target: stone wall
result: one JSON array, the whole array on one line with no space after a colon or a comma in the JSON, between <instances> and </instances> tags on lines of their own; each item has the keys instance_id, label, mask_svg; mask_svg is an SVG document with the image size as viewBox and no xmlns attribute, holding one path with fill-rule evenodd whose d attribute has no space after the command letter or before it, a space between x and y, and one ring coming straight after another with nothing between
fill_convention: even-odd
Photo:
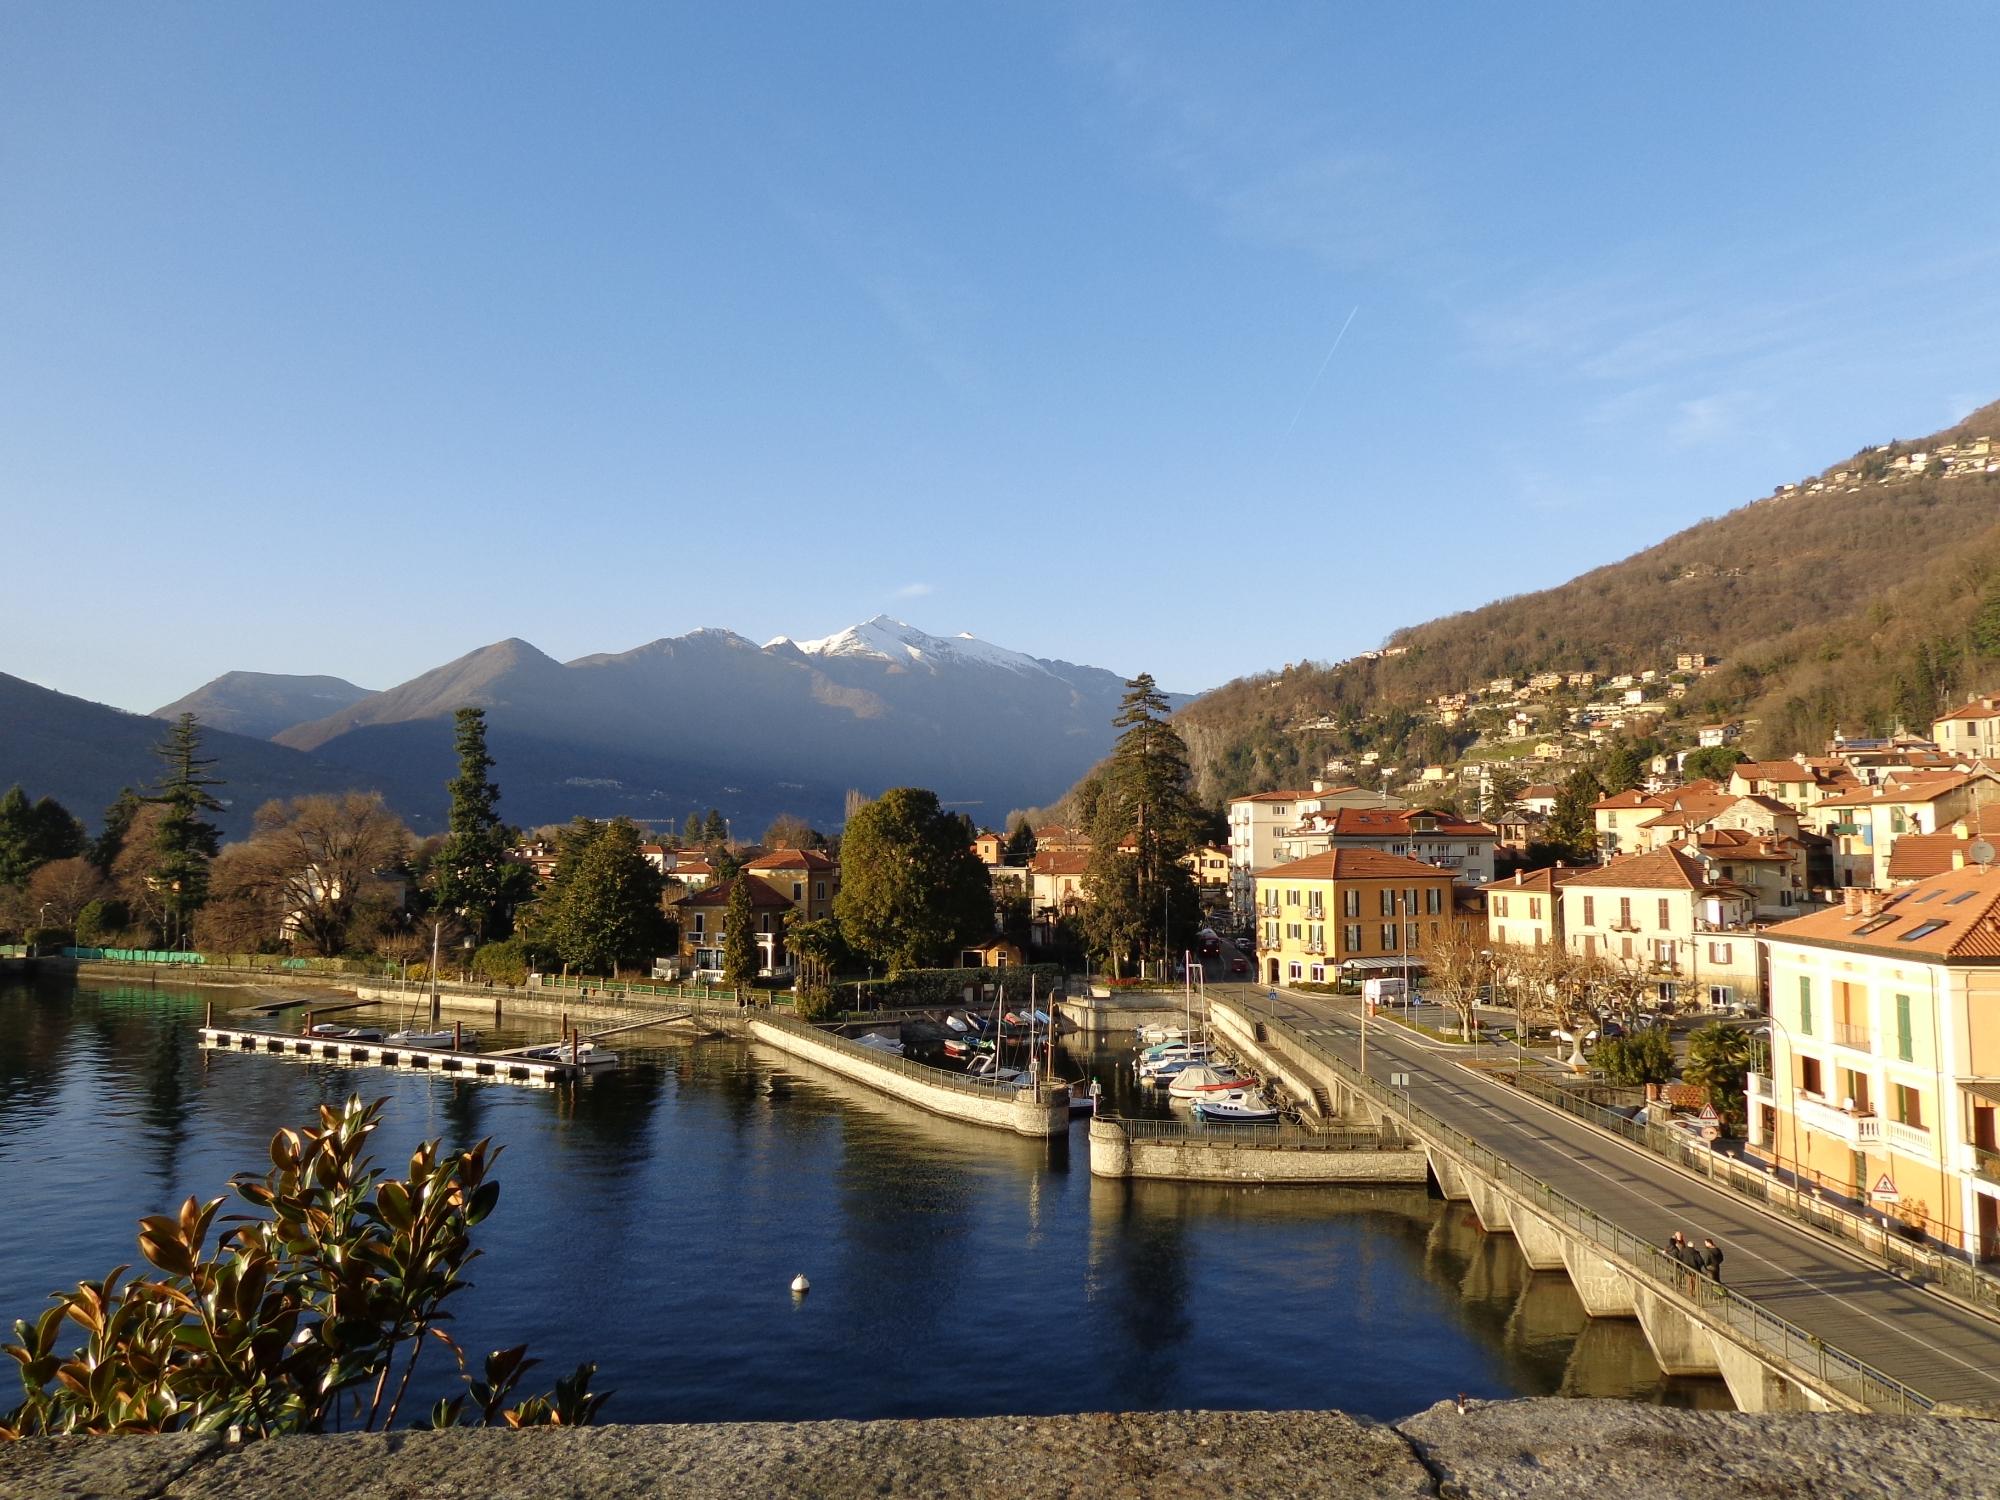
<instances>
[{"instance_id":1,"label":"stone wall","mask_svg":"<svg viewBox=\"0 0 2000 1500\"><path fill-rule=\"evenodd\" d=\"M1822 1500L1876 1500L1885 1495L1967 1500L2000 1494L2000 1425L1978 1420L1699 1412L1621 1402L1547 1399L1458 1405L1449 1400L1393 1425L1328 1412L1171 1412L959 1419L418 1432L281 1439L232 1447L212 1437L34 1439L0 1447L0 1500L92 1495L107 1500L617 1500L680 1495L836 1500L859 1496L1121 1500L1280 1495L1292 1500L1399 1500L1399 1496L1486 1500L1567 1500L1578 1495L1654 1500L1796 1496Z\"/></svg>"},{"instance_id":2,"label":"stone wall","mask_svg":"<svg viewBox=\"0 0 2000 1500\"><path fill-rule=\"evenodd\" d=\"M1117 1120L1097 1119L1090 1126L1091 1168L1093 1176L1205 1182L1241 1182L1306 1185L1333 1184L1420 1183L1427 1177L1427 1158L1421 1150L1398 1147L1369 1150L1342 1150L1193 1138L1131 1136Z\"/></svg>"}]
</instances>

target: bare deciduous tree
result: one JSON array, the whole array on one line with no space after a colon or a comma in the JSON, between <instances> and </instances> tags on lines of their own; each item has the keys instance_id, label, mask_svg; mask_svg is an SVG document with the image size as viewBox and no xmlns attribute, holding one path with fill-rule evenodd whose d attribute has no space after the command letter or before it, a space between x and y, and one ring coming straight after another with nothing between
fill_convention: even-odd
<instances>
[{"instance_id":1,"label":"bare deciduous tree","mask_svg":"<svg viewBox=\"0 0 2000 1500\"><path fill-rule=\"evenodd\" d=\"M340 955L356 938L369 937L396 904L394 889L375 874L401 860L409 846L409 833L374 793L306 796L287 803L268 803L256 813L254 834L246 844L232 848L226 890L217 891L251 921L276 921L279 935L322 956Z\"/></svg>"},{"instance_id":2,"label":"bare deciduous tree","mask_svg":"<svg viewBox=\"0 0 2000 1500\"><path fill-rule=\"evenodd\" d=\"M1496 983L1498 960L1485 932L1466 924L1452 921L1438 940L1424 949L1426 971L1425 990L1455 1012L1459 1020L1461 1037L1472 1039L1476 1007L1485 1000Z\"/></svg>"},{"instance_id":3,"label":"bare deciduous tree","mask_svg":"<svg viewBox=\"0 0 2000 1500\"><path fill-rule=\"evenodd\" d=\"M52 861L42 866L30 878L27 885L27 902L39 924L45 911L47 919L46 925L73 929L77 915L90 901L106 895L110 888L102 873L88 860L80 856Z\"/></svg>"}]
</instances>

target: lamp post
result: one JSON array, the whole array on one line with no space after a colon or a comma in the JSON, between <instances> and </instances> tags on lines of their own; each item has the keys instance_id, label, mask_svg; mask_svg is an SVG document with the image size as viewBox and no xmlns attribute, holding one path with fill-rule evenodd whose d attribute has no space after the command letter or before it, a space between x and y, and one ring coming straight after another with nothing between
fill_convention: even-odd
<instances>
[{"instance_id":1,"label":"lamp post","mask_svg":"<svg viewBox=\"0 0 2000 1500\"><path fill-rule=\"evenodd\" d=\"M1779 1034L1783 1035L1787 1041L1788 1065L1786 1089L1791 1095L1788 1111L1792 1129L1794 1190L1795 1196L1802 1186L1802 1162L1799 1157L1798 1136L1797 1092L1790 1082L1792 1060L1796 1053L1796 1045L1788 1027L1777 1017L1775 1001L1766 1018ZM1768 1059L1774 1070L1775 1064L1775 1046L1768 1049ZM1777 1081L1774 1076L1770 1076L1774 1102L1776 1098ZM1775 1153L1778 1143L1774 1131L1773 1147ZM1746 1099L1746 1112L1753 1105ZM1778 1153L1781 1164L1782 1155Z\"/></svg>"}]
</instances>

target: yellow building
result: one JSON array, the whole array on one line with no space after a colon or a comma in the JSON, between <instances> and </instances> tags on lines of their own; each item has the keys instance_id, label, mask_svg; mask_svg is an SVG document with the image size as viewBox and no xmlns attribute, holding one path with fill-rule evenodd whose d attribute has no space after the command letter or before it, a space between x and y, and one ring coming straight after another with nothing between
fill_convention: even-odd
<instances>
[{"instance_id":1,"label":"yellow building","mask_svg":"<svg viewBox=\"0 0 2000 1500\"><path fill-rule=\"evenodd\" d=\"M1559 884L1582 871L1559 866L1530 872L1516 872L1512 877L1485 885L1487 930L1491 943L1539 949L1563 946Z\"/></svg>"},{"instance_id":2,"label":"yellow building","mask_svg":"<svg viewBox=\"0 0 2000 1500\"><path fill-rule=\"evenodd\" d=\"M839 865L830 857L818 851L789 849L774 851L750 861L743 868L789 897L801 920L820 920L831 916L840 883Z\"/></svg>"},{"instance_id":3,"label":"yellow building","mask_svg":"<svg viewBox=\"0 0 2000 1500\"><path fill-rule=\"evenodd\" d=\"M1363 849L1340 849L1259 872L1255 878L1260 977L1270 983L1334 981L1345 965L1349 978L1366 968L1385 972L1404 957L1419 963L1426 947L1442 940L1449 923L1468 919L1455 904L1452 873L1410 858Z\"/></svg>"},{"instance_id":4,"label":"yellow building","mask_svg":"<svg viewBox=\"0 0 2000 1500\"><path fill-rule=\"evenodd\" d=\"M1924 1227L1935 1238L1984 1260L2000 1259L2000 929L2000 872L1974 865L1932 876L1889 895L1851 890L1844 905L1778 925L1764 934L1771 982L1771 1057L1768 1074L1750 1077L1750 1126L1752 1150L1802 1178Z\"/></svg>"}]
</instances>

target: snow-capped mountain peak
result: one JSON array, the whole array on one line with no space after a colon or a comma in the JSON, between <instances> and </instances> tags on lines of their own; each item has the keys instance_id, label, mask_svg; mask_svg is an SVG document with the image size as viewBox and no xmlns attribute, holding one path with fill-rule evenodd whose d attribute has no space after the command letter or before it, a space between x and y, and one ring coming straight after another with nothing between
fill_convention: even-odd
<instances>
[{"instance_id":1,"label":"snow-capped mountain peak","mask_svg":"<svg viewBox=\"0 0 2000 1500\"><path fill-rule=\"evenodd\" d=\"M825 638L797 641L781 636L767 644L774 647L785 643L810 656L880 659L901 666L923 665L934 669L954 663L975 663L1026 674L1052 675L1047 667L1033 657L985 642L965 632L950 638L932 636L907 623L884 614Z\"/></svg>"}]
</instances>

